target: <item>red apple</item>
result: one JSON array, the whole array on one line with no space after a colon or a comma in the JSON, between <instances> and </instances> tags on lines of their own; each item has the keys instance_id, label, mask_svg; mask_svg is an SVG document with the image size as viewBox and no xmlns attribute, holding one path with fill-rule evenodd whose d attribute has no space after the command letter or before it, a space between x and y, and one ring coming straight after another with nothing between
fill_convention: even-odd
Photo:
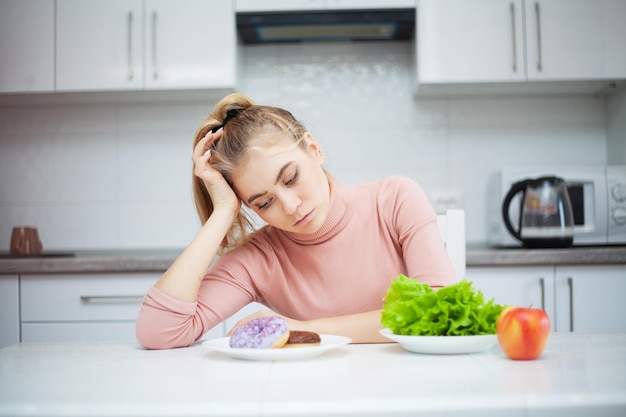
<instances>
[{"instance_id":1,"label":"red apple","mask_svg":"<svg viewBox=\"0 0 626 417\"><path fill-rule=\"evenodd\" d=\"M496 330L499 344L504 352L510 359L519 360L530 360L535 359L540 356L548 340L550 333L550 321L548 316L543 309L534 308L512 307L507 307L502 312L498 318L496 325Z\"/></svg>"}]
</instances>

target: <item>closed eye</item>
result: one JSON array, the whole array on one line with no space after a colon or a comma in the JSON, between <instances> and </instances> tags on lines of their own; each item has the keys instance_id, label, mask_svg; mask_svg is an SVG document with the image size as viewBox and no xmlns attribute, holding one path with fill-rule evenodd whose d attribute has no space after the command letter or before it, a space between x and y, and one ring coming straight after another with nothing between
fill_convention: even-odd
<instances>
[{"instance_id":1,"label":"closed eye","mask_svg":"<svg viewBox=\"0 0 626 417\"><path fill-rule=\"evenodd\" d=\"M296 169L293 174L285 183L286 186L292 185L296 182L299 176L299 172L298 169Z\"/></svg>"},{"instance_id":2,"label":"closed eye","mask_svg":"<svg viewBox=\"0 0 626 417\"><path fill-rule=\"evenodd\" d=\"M271 205L273 198L271 198L262 203L263 204L258 204L256 205L258 210L263 210L267 209Z\"/></svg>"}]
</instances>

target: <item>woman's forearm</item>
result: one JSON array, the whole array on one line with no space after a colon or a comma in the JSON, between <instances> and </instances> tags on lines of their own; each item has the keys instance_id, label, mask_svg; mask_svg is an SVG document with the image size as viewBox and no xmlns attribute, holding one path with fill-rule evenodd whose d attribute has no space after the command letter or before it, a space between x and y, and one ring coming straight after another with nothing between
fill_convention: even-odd
<instances>
[{"instance_id":1,"label":"woman's forearm","mask_svg":"<svg viewBox=\"0 0 626 417\"><path fill-rule=\"evenodd\" d=\"M350 315L319 319L305 322L301 322L308 330L317 332L323 334L330 334L346 336L352 339L352 343L376 343L391 342L388 338L381 336L379 332L383 327L380 322L381 314L381 310ZM296 324L290 326L295 329Z\"/></svg>"},{"instance_id":2,"label":"woman's forearm","mask_svg":"<svg viewBox=\"0 0 626 417\"><path fill-rule=\"evenodd\" d=\"M203 277L216 254L224 237L233 223L234 213L227 211L214 211L194 239L155 284L155 287L181 300L191 302L196 301Z\"/></svg>"}]
</instances>

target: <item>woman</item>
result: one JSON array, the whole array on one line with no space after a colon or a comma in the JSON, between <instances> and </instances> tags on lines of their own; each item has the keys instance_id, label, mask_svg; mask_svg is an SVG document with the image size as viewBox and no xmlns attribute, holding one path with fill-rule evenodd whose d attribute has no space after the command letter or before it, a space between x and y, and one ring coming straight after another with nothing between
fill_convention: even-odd
<instances>
[{"instance_id":1,"label":"woman","mask_svg":"<svg viewBox=\"0 0 626 417\"><path fill-rule=\"evenodd\" d=\"M159 349L189 346L208 330L254 300L273 310L263 310L240 321L235 327L257 316L281 314L293 329L348 336L356 343L389 341L379 334L382 300L391 282L402 273L436 288L454 283L454 274L437 229L435 212L420 186L408 178L394 177L358 186L342 186L330 177L323 168L324 156L320 147L309 132L287 111L279 108L255 105L248 97L233 93L223 99L196 132L193 154L195 202L203 226L199 233L146 295L137 323L138 341L147 348ZM246 210L254 211L267 225L254 232Z\"/></svg>"}]
</instances>

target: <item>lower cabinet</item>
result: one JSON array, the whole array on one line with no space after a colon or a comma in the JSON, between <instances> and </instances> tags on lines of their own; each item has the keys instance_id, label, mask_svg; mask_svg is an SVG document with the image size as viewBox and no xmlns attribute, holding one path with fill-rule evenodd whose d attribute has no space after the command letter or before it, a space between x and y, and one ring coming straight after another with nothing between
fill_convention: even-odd
<instances>
[{"instance_id":1,"label":"lower cabinet","mask_svg":"<svg viewBox=\"0 0 626 417\"><path fill-rule=\"evenodd\" d=\"M553 329L556 321L554 301L554 267L467 267L466 278L474 283L475 288L481 291L488 300L493 297L498 304L532 307L544 309L550 318Z\"/></svg>"},{"instance_id":2,"label":"lower cabinet","mask_svg":"<svg viewBox=\"0 0 626 417\"><path fill-rule=\"evenodd\" d=\"M599 268L594 266L558 266L555 270L555 292L556 321L557 331L590 332L626 332L626 265L612 265Z\"/></svg>"},{"instance_id":3,"label":"lower cabinet","mask_svg":"<svg viewBox=\"0 0 626 417\"><path fill-rule=\"evenodd\" d=\"M599 266L588 266L497 267L468 267L466 277L488 298L494 297L496 302L509 305L541 307L548 313L554 332L626 332L626 303L622 302L626 294L626 265L609 265Z\"/></svg>"},{"instance_id":4,"label":"lower cabinet","mask_svg":"<svg viewBox=\"0 0 626 417\"><path fill-rule=\"evenodd\" d=\"M118 273L102 274L90 273L86 274L32 275L28 274L20 276L20 290L21 342L136 342L135 323L144 297L149 288L159 279L161 272L153 273ZM203 339L223 336L224 324L220 323L204 335Z\"/></svg>"},{"instance_id":5,"label":"lower cabinet","mask_svg":"<svg viewBox=\"0 0 626 417\"><path fill-rule=\"evenodd\" d=\"M136 342L134 329L136 320L143 298L147 291L159 278L160 274L150 273L134 273L126 274L117 273L113 274L76 274L52 275L21 275L20 301L21 311L21 342L115 341Z\"/></svg>"},{"instance_id":6,"label":"lower cabinet","mask_svg":"<svg viewBox=\"0 0 626 417\"><path fill-rule=\"evenodd\" d=\"M19 314L19 280L18 275L0 275L0 349L4 347L18 343L20 339Z\"/></svg>"}]
</instances>

